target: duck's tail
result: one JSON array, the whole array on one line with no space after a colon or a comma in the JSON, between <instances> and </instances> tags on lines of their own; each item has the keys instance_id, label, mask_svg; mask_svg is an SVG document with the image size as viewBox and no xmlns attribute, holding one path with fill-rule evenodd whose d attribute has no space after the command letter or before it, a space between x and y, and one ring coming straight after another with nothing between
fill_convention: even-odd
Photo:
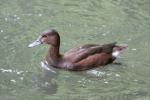
<instances>
[{"instance_id":1,"label":"duck's tail","mask_svg":"<svg viewBox=\"0 0 150 100\"><path fill-rule=\"evenodd\" d=\"M120 53L121 53L128 48L128 45L126 44L116 44L113 49L112 55L115 57L118 57Z\"/></svg>"}]
</instances>

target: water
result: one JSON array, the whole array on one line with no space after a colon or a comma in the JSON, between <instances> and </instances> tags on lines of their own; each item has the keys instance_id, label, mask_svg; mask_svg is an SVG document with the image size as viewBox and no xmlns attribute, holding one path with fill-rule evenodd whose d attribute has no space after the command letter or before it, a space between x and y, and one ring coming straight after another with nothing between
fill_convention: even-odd
<instances>
[{"instance_id":1,"label":"water","mask_svg":"<svg viewBox=\"0 0 150 100\"><path fill-rule=\"evenodd\" d=\"M150 49L150 0L0 0L0 100L78 100L146 100L150 100L150 63L150 57L149 53ZM61 53L63 53L69 49L75 47L88 43L98 43L102 44L116 41L119 43L128 43L129 48L120 58L116 60L117 64L111 64L102 68L98 68L91 71L79 72L71 72L55 69L56 73L42 69L40 62L43 61L48 48L46 45L41 46L31 49L27 48L28 44L35 40L41 32L49 28L52 27L59 31L61 38Z\"/></svg>"}]
</instances>

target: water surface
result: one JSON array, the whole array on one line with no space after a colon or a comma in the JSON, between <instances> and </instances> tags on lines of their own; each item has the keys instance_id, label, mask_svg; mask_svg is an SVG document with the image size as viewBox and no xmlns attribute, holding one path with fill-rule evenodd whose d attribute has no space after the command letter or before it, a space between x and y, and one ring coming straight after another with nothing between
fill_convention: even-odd
<instances>
[{"instance_id":1,"label":"water surface","mask_svg":"<svg viewBox=\"0 0 150 100\"><path fill-rule=\"evenodd\" d=\"M78 100L146 100L150 100L150 54L149 56L150 48L150 0L0 0L0 100ZM122 64L112 64L108 65L103 68L99 68L86 72L71 72L60 70L56 70L56 73L43 70L40 63L44 58L48 49L47 45L40 46L32 49L27 48L27 45L37 38L40 33L49 27L53 27L60 33L61 39L61 53L63 53L69 49L75 47L88 43L95 43L102 44L116 41L119 43L125 43L129 45L129 49L115 62Z\"/></svg>"}]
</instances>

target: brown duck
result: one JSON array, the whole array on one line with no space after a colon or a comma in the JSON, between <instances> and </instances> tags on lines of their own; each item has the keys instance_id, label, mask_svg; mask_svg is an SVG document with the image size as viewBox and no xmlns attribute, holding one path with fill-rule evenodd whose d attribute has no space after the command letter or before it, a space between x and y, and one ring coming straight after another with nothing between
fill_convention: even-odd
<instances>
[{"instance_id":1,"label":"brown duck","mask_svg":"<svg viewBox=\"0 0 150 100\"><path fill-rule=\"evenodd\" d=\"M74 48L70 50L63 55L62 56L59 52L60 42L60 37L57 31L53 29L48 29L50 30L45 31L41 34L37 40L30 44L29 45L28 47L32 47L36 46L40 44L46 44L51 45L48 51L46 58L46 60L50 66L52 66L56 68L59 68L74 71L81 71L91 69L97 67L103 66L113 62L123 50L124 50L128 47L126 44L122 45L117 45L116 42L102 45L92 44L83 45L83 46L76 48Z\"/></svg>"}]
</instances>

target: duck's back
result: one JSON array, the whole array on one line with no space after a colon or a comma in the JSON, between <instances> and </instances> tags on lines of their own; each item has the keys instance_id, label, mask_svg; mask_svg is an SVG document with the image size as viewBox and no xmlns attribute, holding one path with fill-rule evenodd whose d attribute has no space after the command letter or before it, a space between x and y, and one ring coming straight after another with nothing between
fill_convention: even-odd
<instances>
[{"instance_id":1,"label":"duck's back","mask_svg":"<svg viewBox=\"0 0 150 100\"><path fill-rule=\"evenodd\" d=\"M85 52L86 52L91 48L98 46L99 46L101 45L93 44L88 44L75 48L68 50L70 51L65 52L64 57L64 58L72 60L71 59L79 55L84 53Z\"/></svg>"},{"instance_id":2,"label":"duck's back","mask_svg":"<svg viewBox=\"0 0 150 100\"><path fill-rule=\"evenodd\" d=\"M102 53L102 52L111 54L113 50L113 46L114 47L116 43L111 43L109 44L101 45L93 44L89 44L82 46L81 47L72 49L64 54L64 58L65 58L70 61L74 63L79 61L83 59L85 59L90 56L94 56L93 55Z\"/></svg>"}]
</instances>

